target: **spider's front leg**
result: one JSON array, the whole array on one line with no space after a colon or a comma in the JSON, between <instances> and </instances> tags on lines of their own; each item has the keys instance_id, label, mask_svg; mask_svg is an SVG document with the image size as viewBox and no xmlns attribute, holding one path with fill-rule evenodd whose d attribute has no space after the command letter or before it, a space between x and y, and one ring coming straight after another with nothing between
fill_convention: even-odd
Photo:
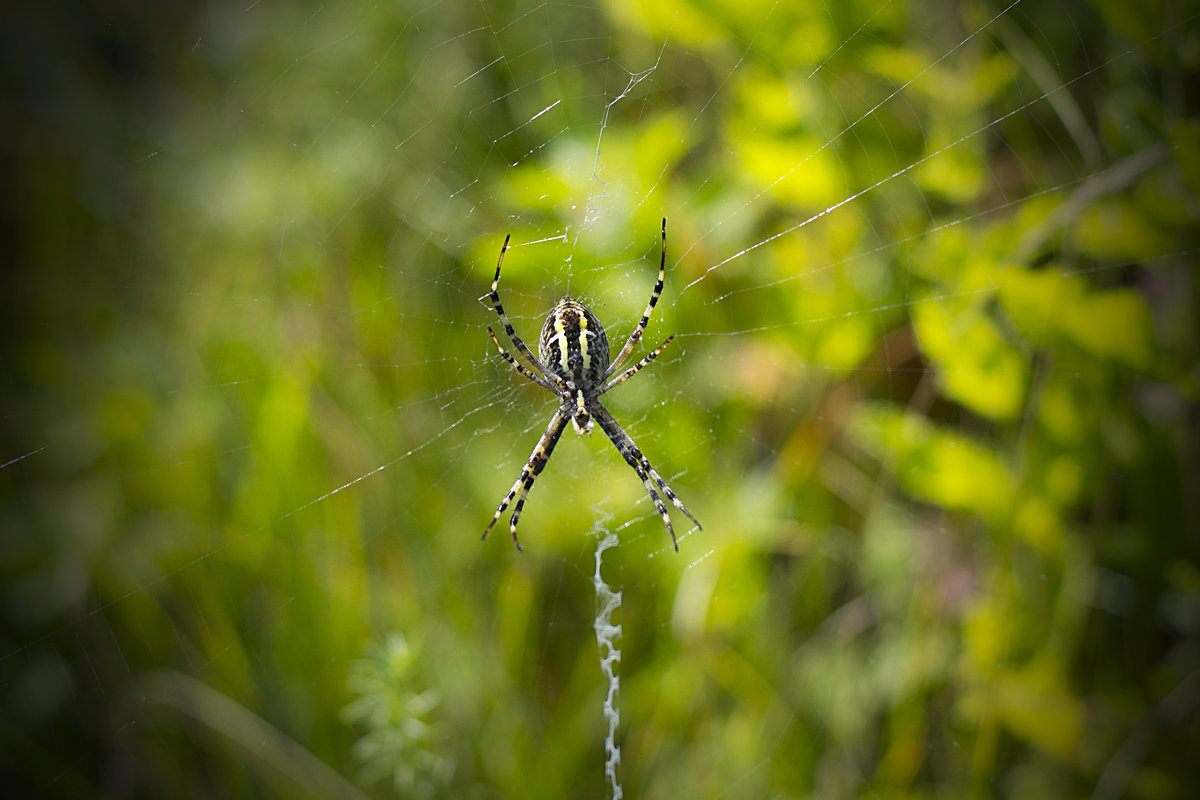
<instances>
[{"instance_id":1,"label":"spider's front leg","mask_svg":"<svg viewBox=\"0 0 1200 800\"><path fill-rule=\"evenodd\" d=\"M527 495L537 476L543 469L566 426L569 416L561 406L555 413L541 438L535 447L527 463L523 468L519 477L499 506L492 520L486 528L482 538L486 540L492 528L500 518L507 507L520 492L510 523L510 531L516 550L523 551L517 536L517 523Z\"/></svg>"},{"instance_id":2,"label":"spider's front leg","mask_svg":"<svg viewBox=\"0 0 1200 800\"><path fill-rule=\"evenodd\" d=\"M666 239L666 218L662 219L662 237L660 265L657 282L651 294L649 301L641 319L615 359L610 364L606 373L606 378L617 372L631 354L637 342L641 339L655 307L661 295L665 279Z\"/></svg>"}]
</instances>

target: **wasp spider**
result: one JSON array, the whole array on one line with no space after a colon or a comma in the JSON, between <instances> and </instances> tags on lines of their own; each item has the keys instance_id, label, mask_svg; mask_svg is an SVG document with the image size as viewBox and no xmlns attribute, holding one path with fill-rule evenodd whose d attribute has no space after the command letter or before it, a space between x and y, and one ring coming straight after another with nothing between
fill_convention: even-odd
<instances>
[{"instance_id":1,"label":"wasp spider","mask_svg":"<svg viewBox=\"0 0 1200 800\"><path fill-rule=\"evenodd\" d=\"M671 536L674 549L679 550L669 514L654 485L700 529L700 525L600 401L600 396L633 376L662 352L674 335L627 370L619 372L643 334L664 286L666 251L666 219L662 222L662 249L658 279L642 317L614 361L610 362L607 334L591 310L567 295L552 308L541 330L537 358L514 331L501 304L498 291L501 268L510 237L505 238L489 297L512 343L534 368L524 366L502 346L491 327L487 329L501 356L520 374L558 397L561 403L514 485L503 499L483 535L484 540L514 498L516 502L510 521L510 532L518 552L522 549L517 536L517 524L529 490L545 466L569 419L576 433L586 436L597 422L629 465L637 472Z\"/></svg>"}]
</instances>

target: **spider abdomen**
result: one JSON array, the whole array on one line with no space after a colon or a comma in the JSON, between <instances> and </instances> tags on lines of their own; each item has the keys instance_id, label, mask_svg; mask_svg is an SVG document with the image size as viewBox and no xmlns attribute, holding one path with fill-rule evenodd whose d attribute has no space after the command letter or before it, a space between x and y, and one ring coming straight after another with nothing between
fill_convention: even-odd
<instances>
[{"instance_id":1,"label":"spider abdomen","mask_svg":"<svg viewBox=\"0 0 1200 800\"><path fill-rule=\"evenodd\" d=\"M601 384L609 365L609 348L606 333L594 314L579 302L567 295L552 309L542 329L539 344L539 358L548 370L584 390Z\"/></svg>"}]
</instances>

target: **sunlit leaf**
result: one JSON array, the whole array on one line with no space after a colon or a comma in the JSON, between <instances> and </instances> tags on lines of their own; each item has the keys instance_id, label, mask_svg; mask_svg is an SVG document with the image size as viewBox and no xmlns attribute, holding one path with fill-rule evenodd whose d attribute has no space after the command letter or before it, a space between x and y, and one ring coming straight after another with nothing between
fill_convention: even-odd
<instances>
[{"instance_id":1,"label":"sunlit leaf","mask_svg":"<svg viewBox=\"0 0 1200 800\"><path fill-rule=\"evenodd\" d=\"M840 368L851 368L857 365L870 353L874 346L874 330L868 321L862 317L851 317L827 326L815 352L815 359L820 364Z\"/></svg>"},{"instance_id":2,"label":"sunlit leaf","mask_svg":"<svg viewBox=\"0 0 1200 800\"><path fill-rule=\"evenodd\" d=\"M724 46L727 42L725 30L719 23L694 5L686 2L668 3L639 3L632 0L623 0L614 5L614 13L617 17L655 37L670 35L695 46L712 48Z\"/></svg>"},{"instance_id":3,"label":"sunlit leaf","mask_svg":"<svg viewBox=\"0 0 1200 800\"><path fill-rule=\"evenodd\" d=\"M837 201L843 194L842 174L833 151L820 148L818 141L804 136L769 136L759 132L732 127L729 134L737 142L737 154L745 176L753 181L756 187L769 192L783 202L810 208L826 207Z\"/></svg>"},{"instance_id":4,"label":"sunlit leaf","mask_svg":"<svg viewBox=\"0 0 1200 800\"><path fill-rule=\"evenodd\" d=\"M1066 333L1077 343L1097 358L1115 362L1140 370L1149 370L1154 356L1154 331L1150 313L1142 296L1130 290L1122 290L1089 293L1061 309L1061 322Z\"/></svg>"},{"instance_id":5,"label":"sunlit leaf","mask_svg":"<svg viewBox=\"0 0 1200 800\"><path fill-rule=\"evenodd\" d=\"M927 149L931 157L916 170L916 177L922 187L930 190L952 201L961 203L971 201L985 188L987 179L986 158L973 147L974 142L959 144L954 130L947 127L935 125L927 135Z\"/></svg>"},{"instance_id":6,"label":"sunlit leaf","mask_svg":"<svg viewBox=\"0 0 1200 800\"><path fill-rule=\"evenodd\" d=\"M1081 703L1068 689L1061 673L1062 664L1049 655L1023 669L1004 673L988 685L987 690L993 710L1014 735L1053 755L1066 759L1070 758L1079 746L1084 727L1085 719Z\"/></svg>"},{"instance_id":7,"label":"sunlit leaf","mask_svg":"<svg viewBox=\"0 0 1200 800\"><path fill-rule=\"evenodd\" d=\"M1006 312L1016 325L1022 336L1033 345L1041 347L1048 346L1058 341L1062 310L1077 303L1087 289L1082 277L1062 274L1052 269L1033 270L1020 266L1013 266L997 273L996 278L999 289L998 297Z\"/></svg>"},{"instance_id":8,"label":"sunlit leaf","mask_svg":"<svg viewBox=\"0 0 1200 800\"><path fill-rule=\"evenodd\" d=\"M1026 499L1014 512L1012 525L1015 534L1032 545L1038 550L1052 555L1056 553L1065 530L1053 506L1040 497L1035 496Z\"/></svg>"},{"instance_id":9,"label":"sunlit leaf","mask_svg":"<svg viewBox=\"0 0 1200 800\"><path fill-rule=\"evenodd\" d=\"M943 392L949 397L987 418L1001 420L1013 419L1020 413L1027 388L1028 366L1026 358L1004 338L998 327L980 306L930 300L913 305L912 312L914 327L923 353L937 368L938 380Z\"/></svg>"},{"instance_id":10,"label":"sunlit leaf","mask_svg":"<svg viewBox=\"0 0 1200 800\"><path fill-rule=\"evenodd\" d=\"M1172 241L1131 201L1126 199L1109 199L1095 203L1084 211L1071 231L1071 238L1084 252L1099 258L1130 259L1149 258L1169 252L1173 249Z\"/></svg>"},{"instance_id":11,"label":"sunlit leaf","mask_svg":"<svg viewBox=\"0 0 1200 800\"><path fill-rule=\"evenodd\" d=\"M865 404L857 410L848 428L858 443L878 458L888 470L895 473L906 490L916 498L954 509L976 512L988 516L997 516L1004 512L1009 502L1012 484L1008 469L999 460L991 449L962 435L937 427L921 416L878 404Z\"/></svg>"}]
</instances>

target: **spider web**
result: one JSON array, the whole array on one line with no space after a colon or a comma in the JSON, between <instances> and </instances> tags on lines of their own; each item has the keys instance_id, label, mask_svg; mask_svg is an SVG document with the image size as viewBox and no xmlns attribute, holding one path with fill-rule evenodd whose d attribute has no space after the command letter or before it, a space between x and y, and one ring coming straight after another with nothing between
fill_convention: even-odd
<instances>
[{"instance_id":1,"label":"spider web","mask_svg":"<svg viewBox=\"0 0 1200 800\"><path fill-rule=\"evenodd\" d=\"M1057 670L1084 670L1087 692L1121 679L1073 664L1001 676L1017 702L983 711L971 654L1028 632L982 634L972 626L1008 601L990 568L1000 503L939 473L913 442L936 442L957 453L957 475L1040 461L1023 395L1059 397L1055 369L1072 369L1080 392L1161 381L1149 404L1174 420L1187 392L1194 265L1194 103L1185 92L1198 40L1196 9L1184 2L1128 13L1111 3L902 4L875 0L847 5L508 3L211 4L183 10L30 11L7 33L5 92L25 123L4 134L15 184L4 213L21 268L7 279L3 447L4 631L0 651L5 767L34 795L375 793L588 796L687 789L687 796L842 796L883 788L995 786L971 771L1006 768L1011 783L1061 780L1118 795L1147 756L1121 744L1144 718L1195 709L1184 655L1158 676L1166 687L1128 720L1106 706L1104 752L1080 754L1012 708L1042 704L1075 719ZM485 330L496 322L484 296L505 234L513 235L500 292L517 331L531 342L554 301L569 292L596 312L616 350L636 323L654 284L660 220L667 217L667 284L636 358L675 332L663 356L606 397L606 405L705 528L675 514L679 556L638 479L603 436L564 436L522 511L520 557L502 532L478 539L551 415L554 401L499 360ZM1059 633L1093 606L1133 620L1133 580L1065 535L1042 570L1090 599L1055 605ZM1052 363L1020 311L1066 287L1095 306L1100 331L1070 333L1094 359ZM914 640L887 637L912 611L894 595L922 597L951 620ZM1146 367L1130 287L1147 301L1169 360ZM1004 752L980 731L1072 765L1074 778ZM1023 291L998 267L1051 265L1055 284ZM966 717L975 761L954 755L960 728L937 729L939 703ZM1192 586L1195 551L1171 559L1180 587ZM605 776L605 733L616 731L621 772ZM1137 434L1116 426L1114 451L1137 450ZM602 569L615 594L601 592L599 543L616 533ZM622 675L619 715L601 669ZM904 750L910 734L931 756Z\"/></svg>"}]
</instances>

